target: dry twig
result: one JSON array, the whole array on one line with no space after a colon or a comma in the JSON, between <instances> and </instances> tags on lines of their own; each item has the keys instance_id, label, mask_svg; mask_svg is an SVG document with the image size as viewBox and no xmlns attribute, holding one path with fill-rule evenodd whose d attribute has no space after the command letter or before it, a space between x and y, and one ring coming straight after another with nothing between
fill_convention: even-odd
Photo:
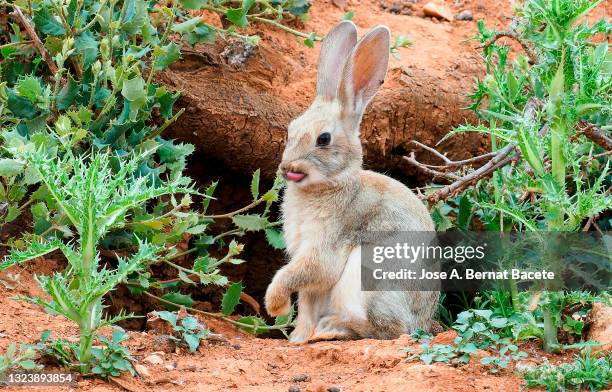
<instances>
[{"instance_id":1,"label":"dry twig","mask_svg":"<svg viewBox=\"0 0 612 392\"><path fill-rule=\"evenodd\" d=\"M522 41L518 35L514 32L510 31L502 31L497 33L487 42L478 48L481 49L485 49L492 45L499 39L503 37L511 38L520 44L523 49L527 55L528 59L530 65L533 65L537 63L537 58L533 50L529 45Z\"/></svg>"},{"instance_id":2,"label":"dry twig","mask_svg":"<svg viewBox=\"0 0 612 392\"><path fill-rule=\"evenodd\" d=\"M41 41L28 17L24 15L20 8L13 4L14 11L9 14L12 18L19 22L25 29L33 42L33 44L37 49L41 55L41 56L49 68L52 75L58 74L58 68Z\"/></svg>"}]
</instances>

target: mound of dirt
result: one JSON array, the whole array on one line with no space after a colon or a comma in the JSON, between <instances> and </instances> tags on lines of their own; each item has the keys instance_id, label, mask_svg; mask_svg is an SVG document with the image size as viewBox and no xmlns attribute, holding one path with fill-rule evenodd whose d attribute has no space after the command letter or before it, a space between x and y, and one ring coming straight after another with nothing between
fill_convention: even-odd
<instances>
[{"instance_id":1,"label":"mound of dirt","mask_svg":"<svg viewBox=\"0 0 612 392\"><path fill-rule=\"evenodd\" d=\"M219 160L227 169L250 173L259 167L268 178L276 171L284 145L287 124L310 104L314 96L319 43L312 49L306 47L299 38L268 26L254 24L249 31L262 37L261 44L257 48L246 47L233 41L220 41L215 45L198 45L194 50L186 49L181 60L160 76L160 80L172 88L184 92L176 107L186 107L186 111L169 131L169 135L195 144L203 156ZM349 1L343 9L330 2L315 0L305 22L294 25L301 30L325 34L342 18L346 10L355 10L354 21L361 35L376 25L384 24L390 27L393 37L405 34L410 37L413 46L398 49L399 59L392 58L386 81L366 114L361 128L366 165L370 168L416 174L402 162L401 155L412 149L411 139L433 145L453 127L474 119L470 112L463 110L469 102L465 95L472 89L474 78L483 73L483 63L474 45L463 42L476 34L476 21L449 21L426 17L422 13L423 2L406 1L413 15L397 12L397 1L377 0ZM460 1L446 4L445 8L454 15L465 9L471 10L475 18L484 18L489 26L496 25L501 29L508 24L511 9L508 3L485 7L485 1ZM460 159L483 151L488 145L481 137L458 137L443 146L452 156ZM208 22L222 24L221 20L215 15L204 15Z\"/></svg>"}]
</instances>

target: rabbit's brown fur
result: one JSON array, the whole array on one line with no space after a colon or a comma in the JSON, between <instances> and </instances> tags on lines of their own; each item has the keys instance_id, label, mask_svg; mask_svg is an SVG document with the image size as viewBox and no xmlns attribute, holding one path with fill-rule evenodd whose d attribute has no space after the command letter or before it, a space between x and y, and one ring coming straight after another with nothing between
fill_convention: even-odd
<instances>
[{"instance_id":1,"label":"rabbit's brown fur","mask_svg":"<svg viewBox=\"0 0 612 392\"><path fill-rule=\"evenodd\" d=\"M318 70L317 97L309 109L289 125L288 140L280 168L290 180L284 196L282 208L285 238L290 262L277 272L266 293L266 308L273 317L289 312L291 293L299 292L297 321L289 339L295 342L365 337L393 338L416 329L428 330L437 304L438 292L361 292L360 267L360 253L362 244L376 244L384 240L384 231L434 231L434 226L427 210L418 198L404 185L384 175L362 169L362 151L359 135L359 124L366 106L376 93L386 74L390 34L385 26L376 27L357 43L355 26L350 22L342 22L331 31L323 42ZM321 134L327 132L332 136L330 145L318 146L317 141Z\"/></svg>"}]
</instances>

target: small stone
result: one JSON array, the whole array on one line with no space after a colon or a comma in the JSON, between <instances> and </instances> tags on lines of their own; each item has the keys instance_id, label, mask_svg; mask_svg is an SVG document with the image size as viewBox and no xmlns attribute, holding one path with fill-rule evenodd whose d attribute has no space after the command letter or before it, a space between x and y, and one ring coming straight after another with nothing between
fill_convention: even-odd
<instances>
[{"instance_id":1,"label":"small stone","mask_svg":"<svg viewBox=\"0 0 612 392\"><path fill-rule=\"evenodd\" d=\"M301 391L300 387L296 385L293 385L288 388L288 392L299 392Z\"/></svg>"},{"instance_id":2,"label":"small stone","mask_svg":"<svg viewBox=\"0 0 612 392\"><path fill-rule=\"evenodd\" d=\"M147 367L141 364L138 364L134 365L134 368L139 375L144 378L149 378L152 376L151 375Z\"/></svg>"},{"instance_id":3,"label":"small stone","mask_svg":"<svg viewBox=\"0 0 612 392\"><path fill-rule=\"evenodd\" d=\"M310 377L306 374L301 373L293 376L292 379L293 382L306 382L310 380Z\"/></svg>"},{"instance_id":4,"label":"small stone","mask_svg":"<svg viewBox=\"0 0 612 392\"><path fill-rule=\"evenodd\" d=\"M232 344L232 346L235 350L239 350L241 349L241 345L236 343L234 344Z\"/></svg>"},{"instance_id":5,"label":"small stone","mask_svg":"<svg viewBox=\"0 0 612 392\"><path fill-rule=\"evenodd\" d=\"M452 19L452 15L450 11L443 5L438 3L433 2L429 2L423 6L423 11L425 16L432 17L449 21L453 20Z\"/></svg>"},{"instance_id":6,"label":"small stone","mask_svg":"<svg viewBox=\"0 0 612 392\"><path fill-rule=\"evenodd\" d=\"M472 21L473 19L473 15L471 11L469 10L465 10L463 11L462 11L458 14L455 17L456 20L465 21Z\"/></svg>"},{"instance_id":7,"label":"small stone","mask_svg":"<svg viewBox=\"0 0 612 392\"><path fill-rule=\"evenodd\" d=\"M175 361L171 363L164 366L167 371L171 371L176 369L177 365L177 362Z\"/></svg>"},{"instance_id":8,"label":"small stone","mask_svg":"<svg viewBox=\"0 0 612 392\"><path fill-rule=\"evenodd\" d=\"M164 362L162 358L158 355L154 354L148 356L143 359L143 362L155 365L159 365L163 363Z\"/></svg>"},{"instance_id":9,"label":"small stone","mask_svg":"<svg viewBox=\"0 0 612 392\"><path fill-rule=\"evenodd\" d=\"M342 392L341 388L336 386L331 386L327 388L327 392Z\"/></svg>"}]
</instances>

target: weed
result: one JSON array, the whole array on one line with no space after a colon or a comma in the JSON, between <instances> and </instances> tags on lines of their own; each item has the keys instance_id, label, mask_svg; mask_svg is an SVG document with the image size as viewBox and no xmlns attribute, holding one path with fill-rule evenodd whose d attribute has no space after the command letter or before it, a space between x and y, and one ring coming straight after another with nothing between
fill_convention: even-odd
<instances>
[{"instance_id":1,"label":"weed","mask_svg":"<svg viewBox=\"0 0 612 392\"><path fill-rule=\"evenodd\" d=\"M609 353L606 355L598 357L592 355L588 350L580 355L576 355L573 363L566 363L555 366L546 361L542 364L536 367L523 372L523 376L527 382L526 386L530 388L544 387L551 392L570 390L579 390L586 389L593 391L604 389L612 382L612 357Z\"/></svg>"},{"instance_id":2,"label":"weed","mask_svg":"<svg viewBox=\"0 0 612 392\"><path fill-rule=\"evenodd\" d=\"M156 311L154 314L167 322L171 325L174 332L178 337L174 336L170 337L176 342L187 346L190 352L195 352L199 346L201 341L207 337L209 332L206 328L202 326L196 318L192 316L188 316L184 317L179 320L177 314L169 311Z\"/></svg>"}]
</instances>

